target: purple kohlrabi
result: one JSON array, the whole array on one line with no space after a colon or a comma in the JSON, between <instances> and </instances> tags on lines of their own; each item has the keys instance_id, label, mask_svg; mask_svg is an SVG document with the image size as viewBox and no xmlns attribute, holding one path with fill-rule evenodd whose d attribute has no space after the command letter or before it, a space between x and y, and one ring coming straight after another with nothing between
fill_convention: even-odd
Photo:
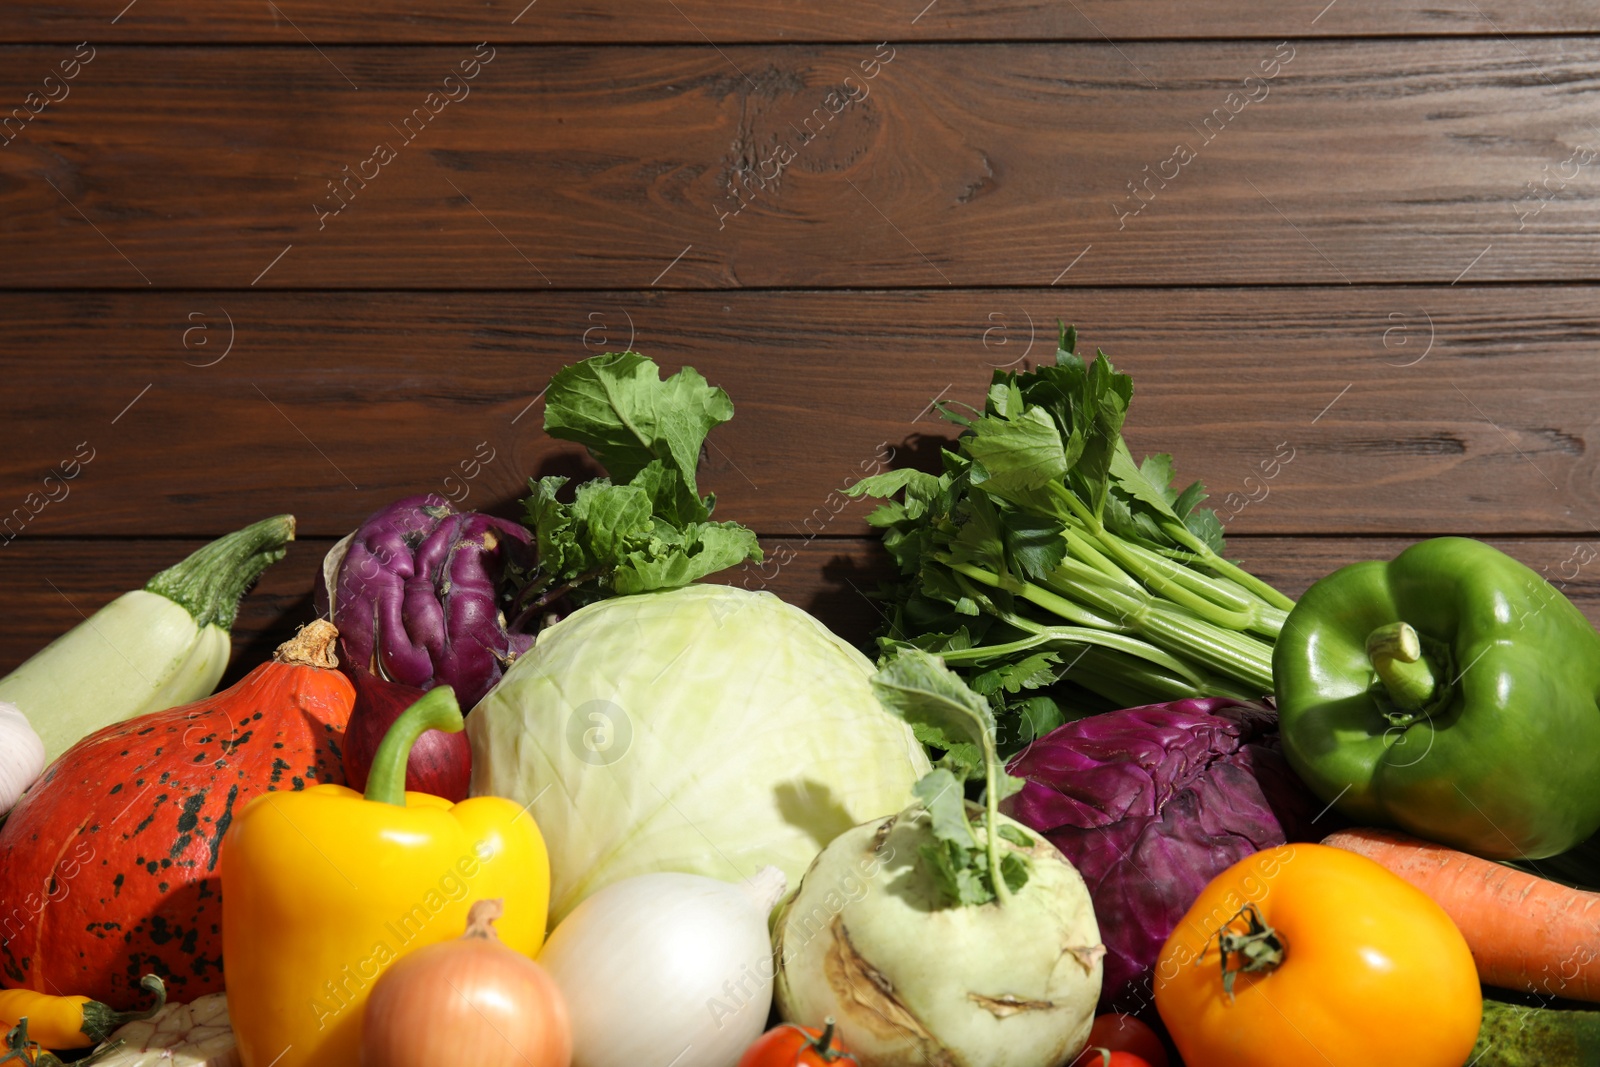
<instances>
[{"instance_id":1,"label":"purple kohlrabi","mask_svg":"<svg viewBox=\"0 0 1600 1067\"><path fill-rule=\"evenodd\" d=\"M1167 937L1210 880L1237 861L1257 851L1290 841L1316 839L1334 826L1312 827L1321 805L1292 772L1277 746L1276 713L1268 707L1221 698L1195 698L1095 715L1063 725L1033 743L1010 763L1009 772L1027 780L1021 791L1004 802L1001 809L1049 839L1081 873L1089 888L1106 947L1101 1008L1135 1014L1150 1003L1152 970Z\"/></svg>"},{"instance_id":2,"label":"purple kohlrabi","mask_svg":"<svg viewBox=\"0 0 1600 1067\"><path fill-rule=\"evenodd\" d=\"M375 513L328 555L318 593L319 608L327 615L326 589L332 587L332 620L339 631L341 656L379 676L421 689L450 684L462 708L470 709L494 686L512 660L533 645L533 634L508 631L505 612L516 578L531 569L534 554L528 530L515 522L471 512L458 512L440 495L403 498Z\"/></svg>"}]
</instances>

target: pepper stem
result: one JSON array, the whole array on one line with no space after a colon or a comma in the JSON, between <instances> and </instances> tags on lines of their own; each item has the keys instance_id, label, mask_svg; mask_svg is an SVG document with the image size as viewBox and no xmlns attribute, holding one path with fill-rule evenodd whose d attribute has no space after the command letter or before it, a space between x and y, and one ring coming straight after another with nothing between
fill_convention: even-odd
<instances>
[{"instance_id":1,"label":"pepper stem","mask_svg":"<svg viewBox=\"0 0 1600 1067\"><path fill-rule=\"evenodd\" d=\"M166 1004L166 992L163 980L157 974L146 974L141 979L140 986L155 997L154 1003L148 1008L141 1011L115 1011L104 1004L91 1000L83 1005L81 1031L97 1043L104 1042L114 1031L131 1022L152 1019Z\"/></svg>"},{"instance_id":2,"label":"pepper stem","mask_svg":"<svg viewBox=\"0 0 1600 1067\"><path fill-rule=\"evenodd\" d=\"M1396 707L1403 712L1414 713L1421 711L1433 698L1439 684L1434 665L1423 653L1418 634L1410 624L1402 621L1379 626L1369 634L1366 643L1366 654Z\"/></svg>"},{"instance_id":3,"label":"pepper stem","mask_svg":"<svg viewBox=\"0 0 1600 1067\"><path fill-rule=\"evenodd\" d=\"M404 711L388 729L373 758L364 795L366 800L404 807L406 772L411 749L421 734L430 729L437 729L447 733L456 733L464 730L464 720L452 688L445 685L430 690Z\"/></svg>"}]
</instances>

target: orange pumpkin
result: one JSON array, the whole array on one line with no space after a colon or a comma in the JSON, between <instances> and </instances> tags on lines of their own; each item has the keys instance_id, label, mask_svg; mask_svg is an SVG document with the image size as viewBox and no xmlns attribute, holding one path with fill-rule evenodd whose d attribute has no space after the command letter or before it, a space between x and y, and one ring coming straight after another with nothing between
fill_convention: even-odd
<instances>
[{"instance_id":1,"label":"orange pumpkin","mask_svg":"<svg viewBox=\"0 0 1600 1067\"><path fill-rule=\"evenodd\" d=\"M62 755L29 790L0 830L0 985L46 992L68 991L116 1006L143 1002L139 978L152 971L164 978L171 1001L182 1002L223 989L218 847L235 813L262 791L300 789L319 782L344 783L340 747L355 699L352 685L336 668L334 627L321 620L311 623L235 686L202 700L114 724L86 737Z\"/></svg>"}]
</instances>

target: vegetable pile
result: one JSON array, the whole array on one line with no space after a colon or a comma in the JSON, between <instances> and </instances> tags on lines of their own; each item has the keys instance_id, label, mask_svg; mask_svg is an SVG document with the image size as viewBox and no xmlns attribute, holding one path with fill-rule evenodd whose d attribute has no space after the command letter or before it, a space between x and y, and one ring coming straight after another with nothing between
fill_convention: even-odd
<instances>
[{"instance_id":1,"label":"vegetable pile","mask_svg":"<svg viewBox=\"0 0 1600 1067\"><path fill-rule=\"evenodd\" d=\"M667 376L638 352L607 353L559 371L546 393L545 433L583 446L603 477L534 479L516 517L459 511L440 496L408 496L372 513L328 553L315 580L319 618L220 694L238 599L294 534L287 514L232 532L124 595L0 680L0 990L1 1063L138 1067L408 1067L445 1062L524 1067L1158 1067L1594 1065L1599 1054L1600 976L1600 789L1587 769L1600 752L1600 633L1543 578L1483 543L1442 537L1325 576L1296 603L1224 557L1221 523L1164 454L1136 461L1122 437L1134 385L1065 329L1052 364L995 374L981 408L942 407L960 431L933 471L887 470L855 485L898 568L876 663L779 597L702 580L762 555L754 531L714 516L695 469L708 434L734 414L731 399L689 367Z\"/></svg>"}]
</instances>

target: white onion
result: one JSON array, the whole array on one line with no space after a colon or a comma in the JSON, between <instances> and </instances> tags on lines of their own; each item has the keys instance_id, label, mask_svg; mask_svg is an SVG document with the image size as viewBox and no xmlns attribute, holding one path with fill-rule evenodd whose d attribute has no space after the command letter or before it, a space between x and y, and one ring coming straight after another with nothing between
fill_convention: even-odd
<instances>
[{"instance_id":1,"label":"white onion","mask_svg":"<svg viewBox=\"0 0 1600 1067\"><path fill-rule=\"evenodd\" d=\"M23 713L13 704L0 701L0 815L7 814L28 787L39 777L47 764L44 744Z\"/></svg>"},{"instance_id":2,"label":"white onion","mask_svg":"<svg viewBox=\"0 0 1600 1067\"><path fill-rule=\"evenodd\" d=\"M770 865L742 884L732 884L701 876L678 873L646 874L618 881L587 897L556 927L538 958L564 993L571 1017L574 1067L734 1067L746 1047L762 1033L770 1010L774 965L768 931L768 914L786 889L786 878Z\"/></svg>"}]
</instances>

